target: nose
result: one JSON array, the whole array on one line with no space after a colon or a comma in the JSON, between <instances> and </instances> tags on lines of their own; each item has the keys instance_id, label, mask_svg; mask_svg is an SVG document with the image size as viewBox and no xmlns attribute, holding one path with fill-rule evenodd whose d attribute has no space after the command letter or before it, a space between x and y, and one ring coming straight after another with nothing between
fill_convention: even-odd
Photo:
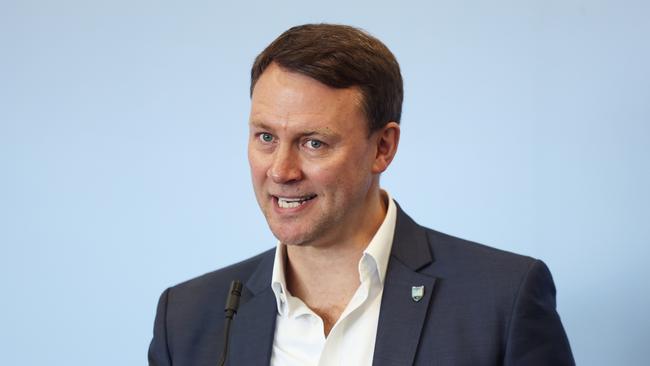
<instances>
[{"instance_id":1,"label":"nose","mask_svg":"<svg viewBox=\"0 0 650 366\"><path fill-rule=\"evenodd\" d=\"M291 146L285 145L277 148L274 154L272 163L270 167L267 171L267 175L274 183L285 184L295 182L302 179L302 171L301 173L299 158Z\"/></svg>"}]
</instances>

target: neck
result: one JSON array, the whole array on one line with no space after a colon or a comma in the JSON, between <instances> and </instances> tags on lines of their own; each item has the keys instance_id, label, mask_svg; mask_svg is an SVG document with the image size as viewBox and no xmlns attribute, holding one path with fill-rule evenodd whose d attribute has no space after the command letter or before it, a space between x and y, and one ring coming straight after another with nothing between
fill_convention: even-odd
<instances>
[{"instance_id":1,"label":"neck","mask_svg":"<svg viewBox=\"0 0 650 366\"><path fill-rule=\"evenodd\" d=\"M357 230L335 244L312 246L307 245L293 246L287 246L286 257L286 271L285 275L289 291L304 302L324 320L327 334L346 306L360 284L359 279L358 264L365 249L383 221L387 210L387 201L378 188L375 195L371 197L370 204L363 215L364 220L361 226Z\"/></svg>"}]
</instances>

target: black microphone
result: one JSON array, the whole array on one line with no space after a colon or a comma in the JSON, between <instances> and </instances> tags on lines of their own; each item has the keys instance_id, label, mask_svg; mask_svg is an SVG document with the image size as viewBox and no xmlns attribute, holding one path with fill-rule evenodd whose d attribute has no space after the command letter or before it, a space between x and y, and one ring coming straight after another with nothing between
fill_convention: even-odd
<instances>
[{"instance_id":1,"label":"black microphone","mask_svg":"<svg viewBox=\"0 0 650 366\"><path fill-rule=\"evenodd\" d=\"M225 365L227 357L229 342L229 338L230 326L234 316L237 312L241 295L242 287L242 283L238 280L233 280L231 283L229 292L226 300L225 311L224 336L224 340L223 351L219 362L219 366Z\"/></svg>"}]
</instances>

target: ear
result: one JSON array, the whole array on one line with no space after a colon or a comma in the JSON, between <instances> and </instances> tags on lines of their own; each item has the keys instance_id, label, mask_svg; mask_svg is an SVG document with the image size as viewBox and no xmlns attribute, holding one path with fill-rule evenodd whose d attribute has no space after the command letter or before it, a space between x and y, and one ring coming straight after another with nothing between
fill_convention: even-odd
<instances>
[{"instance_id":1,"label":"ear","mask_svg":"<svg viewBox=\"0 0 650 366\"><path fill-rule=\"evenodd\" d=\"M376 174L384 172L388 167L392 161L397 151L400 135L400 125L396 122L389 122L381 129L373 133L376 144L376 156L372 168L372 172Z\"/></svg>"}]
</instances>

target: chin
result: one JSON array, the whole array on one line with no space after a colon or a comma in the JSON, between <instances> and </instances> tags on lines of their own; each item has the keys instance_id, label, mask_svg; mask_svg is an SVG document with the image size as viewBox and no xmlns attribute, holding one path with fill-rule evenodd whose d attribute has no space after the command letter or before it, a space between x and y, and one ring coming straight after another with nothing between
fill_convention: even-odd
<instances>
[{"instance_id":1,"label":"chin","mask_svg":"<svg viewBox=\"0 0 650 366\"><path fill-rule=\"evenodd\" d=\"M295 246L301 245L308 241L309 240L305 240L304 236L300 235L293 235L279 234L281 233L275 234L274 232L274 236L283 244L288 245L297 245Z\"/></svg>"},{"instance_id":2,"label":"chin","mask_svg":"<svg viewBox=\"0 0 650 366\"><path fill-rule=\"evenodd\" d=\"M312 240L310 233L299 231L293 230L289 230L271 227L271 230L274 235L282 244L289 245L301 245Z\"/></svg>"}]
</instances>

